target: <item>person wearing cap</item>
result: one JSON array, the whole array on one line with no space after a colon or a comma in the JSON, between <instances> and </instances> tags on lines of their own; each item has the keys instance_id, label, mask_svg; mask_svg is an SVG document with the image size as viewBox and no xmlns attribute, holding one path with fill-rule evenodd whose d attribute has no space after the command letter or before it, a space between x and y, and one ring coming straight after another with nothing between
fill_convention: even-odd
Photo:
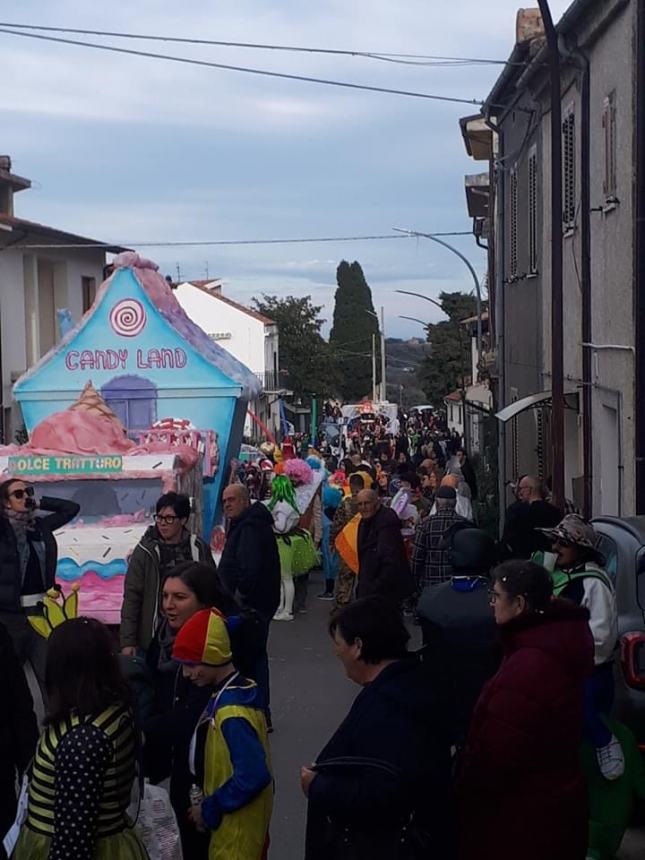
<instances>
[{"instance_id":1,"label":"person wearing cap","mask_svg":"<svg viewBox=\"0 0 645 860\"><path fill-rule=\"evenodd\" d=\"M440 486L435 496L435 512L423 520L416 530L412 552L411 565L418 594L429 585L438 585L450 579L452 568L446 557L446 548L442 546L443 539L449 530L457 523L473 526L471 522L456 512L457 492L455 488L447 486Z\"/></svg>"},{"instance_id":2,"label":"person wearing cap","mask_svg":"<svg viewBox=\"0 0 645 860\"><path fill-rule=\"evenodd\" d=\"M444 695L451 710L451 725L457 746L461 746L466 735L474 707L485 683L497 670L502 656L494 618L490 610L490 572L496 561L496 542L483 530L474 528L468 523L456 522L445 535L442 543L446 561L453 568L450 580L438 585L425 588L418 601L417 611L423 636L423 661L433 687Z\"/></svg>"},{"instance_id":3,"label":"person wearing cap","mask_svg":"<svg viewBox=\"0 0 645 860\"><path fill-rule=\"evenodd\" d=\"M213 692L196 727L191 745L190 764L196 785L203 793L203 800L190 806L188 815L197 828L206 827L210 832L209 860L261 860L266 854L273 799L273 782L263 704L255 682L240 675L233 666L230 638L224 616L217 609L205 609L194 614L178 632L173 649L173 659L182 664L182 674L198 686L213 686Z\"/></svg>"},{"instance_id":4,"label":"person wearing cap","mask_svg":"<svg viewBox=\"0 0 645 860\"><path fill-rule=\"evenodd\" d=\"M610 713L614 696L613 659L618 637L616 597L613 583L603 568L605 561L601 552L597 549L598 537L592 525L577 514L567 514L555 528L540 530L551 542L555 560L552 575L555 596L566 598L589 611L589 624L594 642L594 672L587 684L585 700L585 736L595 748L601 774L608 780L618 779L623 773L625 765L623 753L619 742L607 726L603 718ZM542 562L544 557L535 557Z\"/></svg>"}]
</instances>

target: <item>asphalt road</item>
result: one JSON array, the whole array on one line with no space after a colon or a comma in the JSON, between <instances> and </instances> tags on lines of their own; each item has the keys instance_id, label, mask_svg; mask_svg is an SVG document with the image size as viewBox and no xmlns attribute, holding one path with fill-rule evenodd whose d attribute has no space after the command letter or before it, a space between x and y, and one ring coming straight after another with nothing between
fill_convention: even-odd
<instances>
[{"instance_id":1,"label":"asphalt road","mask_svg":"<svg viewBox=\"0 0 645 860\"><path fill-rule=\"evenodd\" d=\"M293 622L272 622L269 642L272 706L274 732L271 736L271 748L276 787L275 803L271 827L270 860L301 860L304 854L304 839L306 815L306 801L300 789L299 774L301 766L312 762L346 714L359 689L346 678L340 664L334 654L332 642L327 633L327 623L332 603L315 599L322 591L322 578L313 573L309 588L308 613L296 615Z\"/></svg>"},{"instance_id":2,"label":"asphalt road","mask_svg":"<svg viewBox=\"0 0 645 860\"><path fill-rule=\"evenodd\" d=\"M359 690L345 675L335 655L326 627L331 604L315 598L322 590L322 581L318 574L312 574L309 590L308 613L296 616L293 622L272 622L269 645L274 733L270 736L276 787L275 803L271 827L270 860L303 860L306 813L306 801L300 790L299 773L301 765L312 762L345 715ZM627 834L616 860L642 860L645 856L645 828L633 828Z\"/></svg>"}]
</instances>

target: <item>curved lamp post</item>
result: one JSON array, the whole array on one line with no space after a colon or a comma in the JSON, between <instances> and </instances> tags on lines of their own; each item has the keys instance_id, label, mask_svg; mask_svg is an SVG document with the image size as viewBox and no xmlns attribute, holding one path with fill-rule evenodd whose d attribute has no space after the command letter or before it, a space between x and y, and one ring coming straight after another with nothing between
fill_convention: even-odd
<instances>
[{"instance_id":1,"label":"curved lamp post","mask_svg":"<svg viewBox=\"0 0 645 860\"><path fill-rule=\"evenodd\" d=\"M474 268L468 259L457 249L445 241L432 234L430 234L394 227L395 231L412 236L426 238L433 241L449 250L462 260L467 267L473 279L476 295L477 325L477 370L479 373L479 368L482 358L482 332L481 309L482 302L480 281ZM436 304L440 304L431 299Z\"/></svg>"}]
</instances>

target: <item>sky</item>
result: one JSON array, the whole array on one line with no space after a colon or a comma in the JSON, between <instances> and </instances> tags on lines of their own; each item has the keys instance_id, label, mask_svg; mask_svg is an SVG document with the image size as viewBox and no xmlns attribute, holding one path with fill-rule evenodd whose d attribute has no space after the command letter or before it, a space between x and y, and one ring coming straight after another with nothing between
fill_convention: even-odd
<instances>
[{"instance_id":1,"label":"sky","mask_svg":"<svg viewBox=\"0 0 645 860\"><path fill-rule=\"evenodd\" d=\"M457 120L478 110L476 106L340 88L104 52L0 33L0 67L4 82L1 151L12 156L14 172L31 179L34 187L16 197L16 215L103 241L127 244L158 263L163 273L185 279L222 278L226 295L246 303L263 294L311 296L329 326L332 318L336 268L341 258L361 262L377 308L384 306L386 335L407 338L424 334L421 325L401 319L402 314L430 321L441 319L441 312L426 300L397 295L397 288L436 298L441 291L472 290L472 279L462 261L426 239L272 245L143 247L140 243L384 235L399 227L424 232L469 231L463 176L487 169L467 157ZM90 4L76 0L25 0L0 16L16 23L158 35L366 51L506 60L512 49L518 3L507 0L458 0L450 5L433 0L318 0L317 4L288 0L237 0L236 4L114 0L109 4ZM70 35L76 39L260 69L482 101L501 72L501 66L403 65L371 59ZM471 235L451 238L483 277L486 258ZM557 21L570 2L551 0L552 14Z\"/></svg>"}]
</instances>

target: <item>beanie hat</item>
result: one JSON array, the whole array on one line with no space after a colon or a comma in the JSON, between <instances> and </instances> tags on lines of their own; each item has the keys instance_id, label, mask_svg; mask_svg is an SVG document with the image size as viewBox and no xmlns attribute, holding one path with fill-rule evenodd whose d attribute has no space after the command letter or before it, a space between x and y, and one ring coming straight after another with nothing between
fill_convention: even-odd
<instances>
[{"instance_id":1,"label":"beanie hat","mask_svg":"<svg viewBox=\"0 0 645 860\"><path fill-rule=\"evenodd\" d=\"M230 641L225 619L221 612L216 609L206 609L197 612L182 626L177 635L174 644L172 654L173 659L181 663L194 664L203 664L211 666L222 666L232 661L232 655Z\"/></svg>"}]
</instances>

